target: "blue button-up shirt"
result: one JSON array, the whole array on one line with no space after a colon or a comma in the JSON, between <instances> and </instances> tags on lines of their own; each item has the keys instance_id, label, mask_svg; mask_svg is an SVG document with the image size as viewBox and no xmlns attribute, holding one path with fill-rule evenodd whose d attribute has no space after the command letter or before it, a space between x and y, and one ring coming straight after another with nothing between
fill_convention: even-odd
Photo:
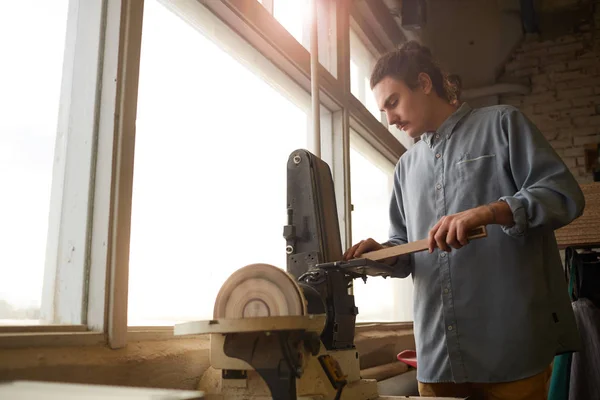
<instances>
[{"instance_id":1,"label":"blue button-up shirt","mask_svg":"<svg viewBox=\"0 0 600 400\"><path fill-rule=\"evenodd\" d=\"M402 156L396 167L390 211L390 244L400 244L426 238L429 231L441 217L500 200L505 200L512 210L515 226L488 225L488 237L473 241L461 249L444 252L439 249L417 253L400 260L396 265L398 278L412 275L414 285L414 328L418 359L418 380L425 382L497 382L518 380L539 373L548 367L557 353L579 349L579 337L568 295L558 248L553 231L581 215L584 205L584 197L574 177L537 128L516 107L495 106L475 110L464 104L435 131L424 134L419 142Z\"/></svg>"}]
</instances>

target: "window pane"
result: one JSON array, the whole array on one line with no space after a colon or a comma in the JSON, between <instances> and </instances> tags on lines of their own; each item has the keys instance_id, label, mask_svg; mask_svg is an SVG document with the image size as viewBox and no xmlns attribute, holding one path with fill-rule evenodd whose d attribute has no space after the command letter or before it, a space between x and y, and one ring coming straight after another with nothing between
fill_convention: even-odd
<instances>
[{"instance_id":1,"label":"window pane","mask_svg":"<svg viewBox=\"0 0 600 400\"><path fill-rule=\"evenodd\" d=\"M44 272L45 255L53 164L68 8L68 0L33 0L29 1L0 1L0 52L3 60L0 64L0 108L2 115L0 119L0 185L2 192L0 199L0 251L2 258L0 265L0 324L12 324L35 323L39 320Z\"/></svg>"},{"instance_id":2,"label":"window pane","mask_svg":"<svg viewBox=\"0 0 600 400\"><path fill-rule=\"evenodd\" d=\"M361 80L359 74L359 68L355 61L351 57L350 62L350 70L351 88L351 92L359 101L361 97L364 92L364 88L360 84Z\"/></svg>"},{"instance_id":3,"label":"window pane","mask_svg":"<svg viewBox=\"0 0 600 400\"><path fill-rule=\"evenodd\" d=\"M274 16L298 42L308 49L310 46L310 4L308 0L274 0L273 11Z\"/></svg>"},{"instance_id":4,"label":"window pane","mask_svg":"<svg viewBox=\"0 0 600 400\"><path fill-rule=\"evenodd\" d=\"M272 3L272 13L276 20L305 48L310 51L311 33L311 21L312 17L311 2L308 0L271 0L271 4L264 4L267 10ZM333 76L337 76L336 41L336 28L335 24L336 18L336 2L332 2L328 0L317 0L318 14L319 61Z\"/></svg>"},{"instance_id":5,"label":"window pane","mask_svg":"<svg viewBox=\"0 0 600 400\"><path fill-rule=\"evenodd\" d=\"M369 111L377 118L385 124L383 125L387 125L387 122L382 115L382 113L379 108L376 101L375 97L371 89L370 82L370 75L369 77L365 77L363 82L365 89L366 96L364 104Z\"/></svg>"},{"instance_id":6,"label":"window pane","mask_svg":"<svg viewBox=\"0 0 600 400\"><path fill-rule=\"evenodd\" d=\"M393 183L393 176L394 166L354 132L351 135L351 150L350 154L351 172L351 197L353 206L352 219L352 235L354 243L370 237L379 242L388 240L389 217L388 213ZM368 278L366 284L360 278L354 281L355 302L359 310L357 321L366 322L381 321L407 321L412 320L412 281L409 277L405 279L387 278Z\"/></svg>"},{"instance_id":7,"label":"window pane","mask_svg":"<svg viewBox=\"0 0 600 400\"><path fill-rule=\"evenodd\" d=\"M285 269L286 256L283 230L286 220L286 177L287 159L294 149L307 147L307 113L258 77L213 42L155 1L149 1L145 4L139 88L131 232L129 293L129 325L159 325L191 320L212 318L214 300L222 284L235 270L252 263L269 263Z\"/></svg>"},{"instance_id":8,"label":"window pane","mask_svg":"<svg viewBox=\"0 0 600 400\"><path fill-rule=\"evenodd\" d=\"M363 42L353 29L350 29L350 45L351 67L351 92L378 120L383 121L381 113L377 105L370 87L370 76L373 68L376 62L376 58Z\"/></svg>"}]
</instances>

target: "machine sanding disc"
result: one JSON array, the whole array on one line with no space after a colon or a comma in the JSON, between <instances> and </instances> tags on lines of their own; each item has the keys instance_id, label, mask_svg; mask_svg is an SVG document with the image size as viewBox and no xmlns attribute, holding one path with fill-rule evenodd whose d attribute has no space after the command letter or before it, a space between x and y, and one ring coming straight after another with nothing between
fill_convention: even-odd
<instances>
[{"instance_id":1,"label":"machine sanding disc","mask_svg":"<svg viewBox=\"0 0 600 400\"><path fill-rule=\"evenodd\" d=\"M268 264L251 264L240 269L233 273L222 286L216 298L213 315L213 319L232 318L270 317L277 316L299 316L307 314L305 301L301 289L291 275L279 268Z\"/></svg>"}]
</instances>

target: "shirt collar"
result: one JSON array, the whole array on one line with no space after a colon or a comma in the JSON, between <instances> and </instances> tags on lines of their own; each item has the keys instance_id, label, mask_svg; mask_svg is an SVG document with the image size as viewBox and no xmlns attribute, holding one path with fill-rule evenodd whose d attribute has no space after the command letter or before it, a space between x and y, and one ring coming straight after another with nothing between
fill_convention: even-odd
<instances>
[{"instance_id":1,"label":"shirt collar","mask_svg":"<svg viewBox=\"0 0 600 400\"><path fill-rule=\"evenodd\" d=\"M471 107L466 103L462 103L460 107L444 121L436 131L426 132L421 135L421 139L425 142L431 147L432 143L433 136L438 133L442 136L447 135L448 139L451 136L455 128L459 121L471 111Z\"/></svg>"}]
</instances>

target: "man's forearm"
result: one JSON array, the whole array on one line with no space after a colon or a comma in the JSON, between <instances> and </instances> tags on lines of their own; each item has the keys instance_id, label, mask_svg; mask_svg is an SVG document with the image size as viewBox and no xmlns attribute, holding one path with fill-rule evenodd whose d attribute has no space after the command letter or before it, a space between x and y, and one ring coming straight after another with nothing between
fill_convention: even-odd
<instances>
[{"instance_id":1,"label":"man's forearm","mask_svg":"<svg viewBox=\"0 0 600 400\"><path fill-rule=\"evenodd\" d=\"M483 206L487 208L490 214L490 224L496 224L509 227L513 226L515 222L514 223L513 215L512 211L507 203L503 201L497 201Z\"/></svg>"}]
</instances>

